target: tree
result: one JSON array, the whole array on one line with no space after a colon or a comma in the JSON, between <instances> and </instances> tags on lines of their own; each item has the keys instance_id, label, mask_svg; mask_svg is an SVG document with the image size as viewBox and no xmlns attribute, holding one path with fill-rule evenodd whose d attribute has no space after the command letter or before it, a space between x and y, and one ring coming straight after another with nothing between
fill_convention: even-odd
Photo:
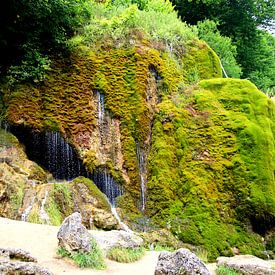
<instances>
[{"instance_id":1,"label":"tree","mask_svg":"<svg viewBox=\"0 0 275 275\"><path fill-rule=\"evenodd\" d=\"M275 16L274 1L262 0L172 0L182 19L188 23L194 25L201 21L208 19L218 22L218 29L223 36L227 36L232 39L233 43L237 48L237 54L236 58L238 63L242 66L244 78L249 78L257 84L260 89L263 85L267 89L267 83L274 85L271 75L266 66L270 66L270 62L266 59L274 59L274 55L268 45L272 44L272 37L267 34L263 35L263 31L259 31L259 27L267 27L271 25ZM260 78L264 78L265 85L260 84Z\"/></svg>"},{"instance_id":2,"label":"tree","mask_svg":"<svg viewBox=\"0 0 275 275\"><path fill-rule=\"evenodd\" d=\"M5 0L1 3L0 22L0 61L1 69L0 73L2 73L12 64L19 64L32 51L38 52L38 56L48 54L57 49L64 47L66 39L74 34L74 32L81 23L83 19L87 15L84 4L86 0Z\"/></svg>"}]
</instances>

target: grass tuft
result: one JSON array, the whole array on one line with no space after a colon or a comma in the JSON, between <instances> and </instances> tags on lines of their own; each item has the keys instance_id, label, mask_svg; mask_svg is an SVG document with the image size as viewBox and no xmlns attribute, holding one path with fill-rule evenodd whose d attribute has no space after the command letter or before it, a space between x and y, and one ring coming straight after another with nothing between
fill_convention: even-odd
<instances>
[{"instance_id":1,"label":"grass tuft","mask_svg":"<svg viewBox=\"0 0 275 275\"><path fill-rule=\"evenodd\" d=\"M105 264L102 252L98 246L95 240L91 240L91 243L92 247L90 252L89 253L81 252L74 252L70 253L65 249L61 247L58 248L57 253L59 255L62 257L67 257L71 259L81 268L91 268L99 270L102 270L106 268L106 264Z\"/></svg>"},{"instance_id":2,"label":"grass tuft","mask_svg":"<svg viewBox=\"0 0 275 275\"><path fill-rule=\"evenodd\" d=\"M219 275L240 275L241 273L236 270L235 269L224 266L218 266L218 268L216 270L216 274Z\"/></svg>"},{"instance_id":3,"label":"grass tuft","mask_svg":"<svg viewBox=\"0 0 275 275\"><path fill-rule=\"evenodd\" d=\"M123 263L128 263L137 261L142 258L142 257L145 253L145 249L143 247L139 248L126 248L117 247L110 249L107 254L107 257L111 260L112 260Z\"/></svg>"}]
</instances>

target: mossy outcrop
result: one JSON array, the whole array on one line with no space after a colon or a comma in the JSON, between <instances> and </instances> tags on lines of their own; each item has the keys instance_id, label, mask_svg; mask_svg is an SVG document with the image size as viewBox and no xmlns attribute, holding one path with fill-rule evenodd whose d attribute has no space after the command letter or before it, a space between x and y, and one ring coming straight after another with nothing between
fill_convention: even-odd
<instances>
[{"instance_id":1,"label":"mossy outcrop","mask_svg":"<svg viewBox=\"0 0 275 275\"><path fill-rule=\"evenodd\" d=\"M59 131L78 151L80 157L91 173L98 167L106 167L117 183L123 186L124 195L117 200L123 218L132 222L133 227L139 228L139 223L145 216L152 226L169 228L181 241L206 248L209 252L209 258L213 259L219 255L230 255L234 246L242 253L260 254L264 248L259 233L263 235L274 227L274 168L275 164L274 139L274 103L259 91L247 80L221 79L221 70L217 56L205 43L195 40L186 45L186 51L178 58L168 53L151 48L145 44L127 48L116 48L108 47L94 51L84 47L66 60L57 60L43 85L37 87L26 85L18 87L6 100L6 118L12 125L24 125L35 131ZM53 214L59 221L69 211L65 202L67 195L81 201L80 193L89 193L90 186L83 181L80 188L78 181L62 186L67 190L61 200L56 197L50 211L58 209L59 213ZM146 199L145 211L141 211L140 189L141 181L139 162L137 155L138 148L144 152ZM98 93L103 94L106 113L103 130L99 128ZM88 200L83 203L85 211L89 209Z\"/></svg>"}]
</instances>

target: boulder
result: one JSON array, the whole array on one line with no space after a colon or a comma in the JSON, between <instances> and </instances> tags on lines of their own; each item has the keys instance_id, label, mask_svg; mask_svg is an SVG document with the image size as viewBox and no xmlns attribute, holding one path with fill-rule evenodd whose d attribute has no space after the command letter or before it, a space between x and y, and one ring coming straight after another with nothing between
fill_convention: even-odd
<instances>
[{"instance_id":1,"label":"boulder","mask_svg":"<svg viewBox=\"0 0 275 275\"><path fill-rule=\"evenodd\" d=\"M65 249L69 252L78 251L86 252L90 252L91 248L91 236L87 229L82 225L82 218L80 213L76 212L66 218L63 222L58 232L57 237L59 241L59 246L64 248Z\"/></svg>"},{"instance_id":2,"label":"boulder","mask_svg":"<svg viewBox=\"0 0 275 275\"><path fill-rule=\"evenodd\" d=\"M37 262L37 259L34 257L28 252L22 249L4 248L0 248L0 258L3 258L17 260L27 262Z\"/></svg>"},{"instance_id":3,"label":"boulder","mask_svg":"<svg viewBox=\"0 0 275 275\"><path fill-rule=\"evenodd\" d=\"M237 255L233 257L219 257L217 260L217 266L225 266L236 270L241 272L242 274L247 275L275 275L275 269L272 268L272 261L266 261L259 258L255 256L249 255Z\"/></svg>"},{"instance_id":4,"label":"boulder","mask_svg":"<svg viewBox=\"0 0 275 275\"><path fill-rule=\"evenodd\" d=\"M105 252L114 247L131 248L135 248L140 247L143 243L143 239L131 232L127 232L123 230L114 230L110 231L90 231L92 235L92 236L97 242L101 249Z\"/></svg>"},{"instance_id":5,"label":"boulder","mask_svg":"<svg viewBox=\"0 0 275 275\"><path fill-rule=\"evenodd\" d=\"M34 275L32 274L47 275L51 275L54 273L52 273L48 270L38 265L33 263L27 262L14 261L0 260L0 274L23 274L21 275L29 274Z\"/></svg>"},{"instance_id":6,"label":"boulder","mask_svg":"<svg viewBox=\"0 0 275 275\"><path fill-rule=\"evenodd\" d=\"M193 275L197 274L206 275L211 275L204 263L193 253L187 249L182 248L174 252L164 252L160 253L155 271L155 275Z\"/></svg>"}]
</instances>

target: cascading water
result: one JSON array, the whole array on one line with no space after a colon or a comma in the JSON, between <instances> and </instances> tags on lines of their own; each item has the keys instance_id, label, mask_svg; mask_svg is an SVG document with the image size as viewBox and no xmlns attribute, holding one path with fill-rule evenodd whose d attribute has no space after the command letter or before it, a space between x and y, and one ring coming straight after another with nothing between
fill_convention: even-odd
<instances>
[{"instance_id":1,"label":"cascading water","mask_svg":"<svg viewBox=\"0 0 275 275\"><path fill-rule=\"evenodd\" d=\"M144 211L145 211L146 203L146 169L145 154L144 150L141 147L139 143L140 142L136 142L136 151L138 163L140 179L141 187L141 210Z\"/></svg>"},{"instance_id":2,"label":"cascading water","mask_svg":"<svg viewBox=\"0 0 275 275\"><path fill-rule=\"evenodd\" d=\"M36 196L37 195L34 195L31 200L29 205L26 207L21 216L21 221L27 221L29 215L35 202Z\"/></svg>"},{"instance_id":3,"label":"cascading water","mask_svg":"<svg viewBox=\"0 0 275 275\"><path fill-rule=\"evenodd\" d=\"M50 219L46 211L45 210L45 206L47 199L48 195L48 191L45 191L44 197L41 203L40 212L39 211L39 216L42 221L47 224L50 224Z\"/></svg>"},{"instance_id":4,"label":"cascading water","mask_svg":"<svg viewBox=\"0 0 275 275\"><path fill-rule=\"evenodd\" d=\"M98 124L100 135L100 140L101 146L104 142L105 124L105 112L104 99L104 95L98 91L95 91L96 98L97 100L97 104L98 120Z\"/></svg>"},{"instance_id":5,"label":"cascading water","mask_svg":"<svg viewBox=\"0 0 275 275\"><path fill-rule=\"evenodd\" d=\"M122 195L122 188L117 184L116 183L114 179L108 172L106 168L103 168L93 173L92 178L95 183L104 194L106 194L106 195L109 200L113 208L115 204L115 198Z\"/></svg>"}]
</instances>

